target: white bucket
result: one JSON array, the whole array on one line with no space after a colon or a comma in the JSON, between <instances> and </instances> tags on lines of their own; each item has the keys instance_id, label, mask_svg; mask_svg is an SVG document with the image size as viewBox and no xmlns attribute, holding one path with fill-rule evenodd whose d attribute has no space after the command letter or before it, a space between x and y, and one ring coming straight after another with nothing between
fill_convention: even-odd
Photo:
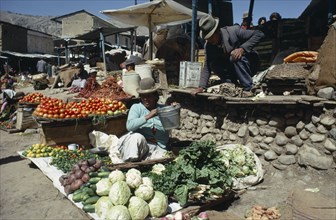
<instances>
[{"instance_id":1,"label":"white bucket","mask_svg":"<svg viewBox=\"0 0 336 220\"><path fill-rule=\"evenodd\" d=\"M182 107L178 104L174 105L176 106L167 106L160 108L158 108L158 115L160 119L165 130L170 130L176 128L178 128L180 125L180 107Z\"/></svg>"},{"instance_id":2,"label":"white bucket","mask_svg":"<svg viewBox=\"0 0 336 220\"><path fill-rule=\"evenodd\" d=\"M141 79L146 78L153 78L152 73L152 69L151 65L147 64L142 64L140 65L135 65L135 71L139 74Z\"/></svg>"},{"instance_id":3,"label":"white bucket","mask_svg":"<svg viewBox=\"0 0 336 220\"><path fill-rule=\"evenodd\" d=\"M139 88L140 77L139 74L135 73L132 73L126 72L127 73L123 73L122 78L123 84L123 88L124 92L128 94L133 96L138 97L139 95L136 90Z\"/></svg>"}]
</instances>

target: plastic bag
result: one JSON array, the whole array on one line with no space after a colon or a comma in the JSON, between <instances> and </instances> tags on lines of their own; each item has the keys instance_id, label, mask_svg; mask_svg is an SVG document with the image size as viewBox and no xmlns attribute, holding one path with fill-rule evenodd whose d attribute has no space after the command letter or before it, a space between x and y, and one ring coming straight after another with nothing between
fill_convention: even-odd
<instances>
[{"instance_id":1,"label":"plastic bag","mask_svg":"<svg viewBox=\"0 0 336 220\"><path fill-rule=\"evenodd\" d=\"M237 190L247 188L254 185L258 184L263 178L264 174L264 170L263 170L261 162L257 155L249 148L247 146L238 144L224 144L226 145L218 146L217 149L219 150L234 149L239 147L243 147L248 154L253 154L253 155L255 162L256 169L257 171L255 175L251 175L240 178L234 178L233 181L233 186L232 188Z\"/></svg>"},{"instance_id":2,"label":"plastic bag","mask_svg":"<svg viewBox=\"0 0 336 220\"><path fill-rule=\"evenodd\" d=\"M119 139L116 135L109 135L103 132L97 131L93 131L89 133L90 144L96 148L98 148L97 147L106 149L109 153L109 155L112 161L112 163L119 163L123 161L120 158L120 154L118 149L118 145Z\"/></svg>"}]
</instances>

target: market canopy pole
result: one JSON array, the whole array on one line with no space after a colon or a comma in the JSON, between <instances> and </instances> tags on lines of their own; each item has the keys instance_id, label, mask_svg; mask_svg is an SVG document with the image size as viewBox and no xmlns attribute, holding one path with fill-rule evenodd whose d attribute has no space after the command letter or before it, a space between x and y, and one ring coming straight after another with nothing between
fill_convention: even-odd
<instances>
[{"instance_id":1,"label":"market canopy pole","mask_svg":"<svg viewBox=\"0 0 336 220\"><path fill-rule=\"evenodd\" d=\"M193 62L195 61L195 50L196 34L197 16L197 0L192 0L192 20L191 41L191 52L190 61Z\"/></svg>"},{"instance_id":2,"label":"market canopy pole","mask_svg":"<svg viewBox=\"0 0 336 220\"><path fill-rule=\"evenodd\" d=\"M247 22L248 22L247 27L250 27L252 20L252 16L254 4L254 0L250 0L250 2L248 14L248 18L249 18Z\"/></svg>"},{"instance_id":3,"label":"market canopy pole","mask_svg":"<svg viewBox=\"0 0 336 220\"><path fill-rule=\"evenodd\" d=\"M101 30L100 32L100 38L102 53L103 60L104 66L104 72L106 75L107 71L106 63L105 48L105 41L104 36Z\"/></svg>"}]
</instances>

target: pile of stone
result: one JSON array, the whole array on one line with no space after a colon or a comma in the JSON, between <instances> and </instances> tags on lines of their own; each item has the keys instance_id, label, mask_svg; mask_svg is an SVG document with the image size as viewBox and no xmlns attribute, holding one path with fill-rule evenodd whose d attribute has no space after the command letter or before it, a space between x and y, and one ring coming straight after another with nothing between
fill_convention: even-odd
<instances>
[{"instance_id":1,"label":"pile of stone","mask_svg":"<svg viewBox=\"0 0 336 220\"><path fill-rule=\"evenodd\" d=\"M327 110L319 113L296 107L283 105L279 110L278 106L275 107L265 106L255 109L256 116L250 115L251 111L248 106L238 108L234 107L226 109L216 110L210 113L202 113L185 109L181 109L181 125L179 129L175 129L171 132L173 137L181 140L211 140L220 145L233 143L246 145L265 161L270 163L276 168L282 170L291 165L296 164L325 170L335 168L336 156L336 110Z\"/></svg>"}]
</instances>

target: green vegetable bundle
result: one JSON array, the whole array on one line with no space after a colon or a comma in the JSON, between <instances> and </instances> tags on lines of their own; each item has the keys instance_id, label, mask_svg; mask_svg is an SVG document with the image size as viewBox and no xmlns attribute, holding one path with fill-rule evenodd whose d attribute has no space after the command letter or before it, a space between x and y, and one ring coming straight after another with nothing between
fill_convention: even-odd
<instances>
[{"instance_id":1,"label":"green vegetable bundle","mask_svg":"<svg viewBox=\"0 0 336 220\"><path fill-rule=\"evenodd\" d=\"M225 190L230 189L233 183L232 178L226 167L221 155L216 149L215 143L208 141L200 141L198 142L194 142L188 147L180 151L178 157L173 161L165 165L165 169L161 173L153 172L148 172L147 175L152 178L154 189L161 191L167 195L173 196L179 203L179 204L183 206L187 203L189 199L199 201L204 201L219 198L224 194Z\"/></svg>"},{"instance_id":2,"label":"green vegetable bundle","mask_svg":"<svg viewBox=\"0 0 336 220\"><path fill-rule=\"evenodd\" d=\"M231 176L237 178L239 178L251 175L255 175L257 172L255 159L253 154L247 152L242 145L235 145L235 147L234 148L226 149L221 150L220 153L225 164L228 169Z\"/></svg>"},{"instance_id":3,"label":"green vegetable bundle","mask_svg":"<svg viewBox=\"0 0 336 220\"><path fill-rule=\"evenodd\" d=\"M88 150L77 150L71 151L65 150L61 150L61 151L53 153L52 158L51 165L53 165L64 172L65 173L69 172L72 168L72 166L82 160L87 160L93 158L95 158L101 160L105 165L111 163L110 157L106 156L102 157L96 154L92 153Z\"/></svg>"}]
</instances>

